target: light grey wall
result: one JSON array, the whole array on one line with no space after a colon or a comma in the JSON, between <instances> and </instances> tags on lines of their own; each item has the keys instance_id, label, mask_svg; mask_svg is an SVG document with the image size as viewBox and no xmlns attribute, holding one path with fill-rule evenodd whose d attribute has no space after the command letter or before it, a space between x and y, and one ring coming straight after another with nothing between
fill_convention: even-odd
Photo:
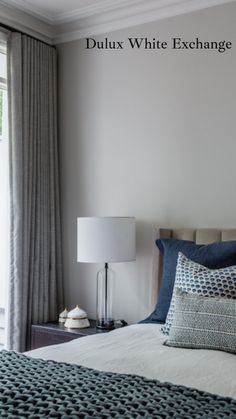
<instances>
[{"instance_id":1,"label":"light grey wall","mask_svg":"<svg viewBox=\"0 0 236 419\"><path fill-rule=\"evenodd\" d=\"M233 49L222 54L212 51L174 51L170 49L163 51L132 51L128 49L120 51L85 51L85 40L59 45L59 65L62 202L64 253L64 273L67 305L71 307L77 303L88 311L89 316L95 317L95 276L98 265L77 264L76 259L76 217L98 215L134 215L137 219L137 262L113 265L117 275L115 315L134 322L146 315L148 310L151 270L152 226L236 227L236 178L235 174L236 132L235 102L236 98L236 4L232 3L109 34L109 39L123 40L130 36L145 36L168 40L173 36L181 36L189 41L197 36L204 40L229 40L233 42Z\"/></svg>"}]
</instances>

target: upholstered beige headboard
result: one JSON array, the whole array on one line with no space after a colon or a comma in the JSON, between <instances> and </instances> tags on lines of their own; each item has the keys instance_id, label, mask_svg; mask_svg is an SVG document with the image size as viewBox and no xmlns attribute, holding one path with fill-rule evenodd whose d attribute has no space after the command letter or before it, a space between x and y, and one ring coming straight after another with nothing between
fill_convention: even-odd
<instances>
[{"instance_id":1,"label":"upholstered beige headboard","mask_svg":"<svg viewBox=\"0 0 236 419\"><path fill-rule=\"evenodd\" d=\"M189 240L193 241L198 244L208 244L213 242L229 240L236 240L236 229L189 229L191 228L183 229L174 229L156 228L154 232L153 247L153 269L151 289L151 300L150 311L152 311L156 303L158 293L159 293L161 283L162 265L162 258L158 249L155 244L155 240L159 238L173 238L185 240Z\"/></svg>"}]
</instances>

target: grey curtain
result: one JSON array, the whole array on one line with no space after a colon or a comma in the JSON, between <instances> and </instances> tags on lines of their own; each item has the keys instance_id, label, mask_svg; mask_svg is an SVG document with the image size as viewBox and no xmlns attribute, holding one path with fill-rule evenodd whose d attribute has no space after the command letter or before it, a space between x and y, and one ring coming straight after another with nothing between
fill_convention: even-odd
<instances>
[{"instance_id":1,"label":"grey curtain","mask_svg":"<svg viewBox=\"0 0 236 419\"><path fill-rule=\"evenodd\" d=\"M11 218L10 280L8 312L8 334L7 345L10 350L23 351L29 348L30 332L30 324L55 320L63 305L60 210L58 162L57 127L57 58L55 48L49 46L28 36L17 33L12 33L9 40L8 47L9 102L10 180Z\"/></svg>"}]
</instances>

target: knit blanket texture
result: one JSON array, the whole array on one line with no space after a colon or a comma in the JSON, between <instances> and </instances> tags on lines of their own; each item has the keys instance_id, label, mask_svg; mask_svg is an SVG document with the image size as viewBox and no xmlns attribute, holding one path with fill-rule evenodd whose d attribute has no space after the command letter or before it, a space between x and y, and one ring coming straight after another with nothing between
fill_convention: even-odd
<instances>
[{"instance_id":1,"label":"knit blanket texture","mask_svg":"<svg viewBox=\"0 0 236 419\"><path fill-rule=\"evenodd\" d=\"M47 361L31 358L25 355L3 350L0 354L0 418L22 419L27 418L37 419L46 418L75 419L79 418L84 419L94 418L98 419L125 418L129 419L140 418L158 418L205 419L236 418L236 400L207 393L202 391L168 383L162 383L157 380L149 379L139 376L98 371L77 365Z\"/></svg>"}]
</instances>

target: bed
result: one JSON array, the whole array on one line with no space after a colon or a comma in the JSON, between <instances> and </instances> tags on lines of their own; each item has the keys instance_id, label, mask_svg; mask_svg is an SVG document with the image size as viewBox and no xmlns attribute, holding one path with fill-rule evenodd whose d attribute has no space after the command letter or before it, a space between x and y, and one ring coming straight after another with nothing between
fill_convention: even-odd
<instances>
[{"instance_id":1,"label":"bed","mask_svg":"<svg viewBox=\"0 0 236 419\"><path fill-rule=\"evenodd\" d=\"M100 418L121 417L134 418L138 417L157 418L236 418L236 358L234 354L221 351L187 349L167 347L162 344L166 338L161 331L161 324L136 324L115 330L107 334L100 334L77 339L67 343L40 348L29 352L25 355L5 353L5 358L9 357L7 364L13 365L10 374L18 389L13 398L20 401L10 406L10 415L7 404L12 383L7 388L7 394L0 397L0 407L1 417L40 417L86 418L93 417ZM177 230L155 229L155 237L171 237L188 240L203 244L224 240L236 240L236 230L201 230L185 229ZM154 303L156 294L159 289L162 269L162 261L155 245L153 252L153 260L152 301L150 310ZM0 370L6 385L5 371ZM23 386L28 387L22 397ZM25 381L22 385L22 373Z\"/></svg>"}]
</instances>

